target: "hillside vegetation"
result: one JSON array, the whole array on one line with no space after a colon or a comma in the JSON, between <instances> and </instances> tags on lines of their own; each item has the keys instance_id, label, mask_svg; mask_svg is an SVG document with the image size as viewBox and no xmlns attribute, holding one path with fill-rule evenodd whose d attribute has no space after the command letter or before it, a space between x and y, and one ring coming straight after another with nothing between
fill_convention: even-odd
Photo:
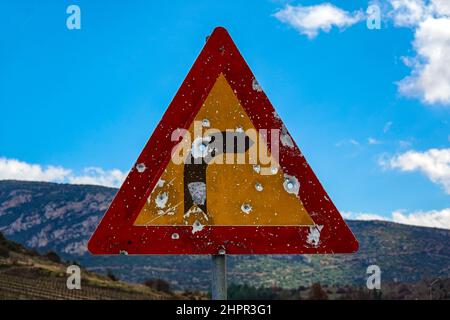
<instances>
[{"instance_id":1,"label":"hillside vegetation","mask_svg":"<svg viewBox=\"0 0 450 320\"><path fill-rule=\"evenodd\" d=\"M42 252L55 251L66 260L77 260L89 270L105 274L110 270L120 279L141 283L150 278L158 278L168 280L173 289L209 290L211 262L209 256L93 256L86 252L86 243L114 196L116 189L95 186L13 181L0 181L0 230L10 239ZM415 283L423 280L432 281L439 278L447 278L450 274L450 230L411 226L379 221L347 221L360 244L359 253L347 255L252 255L230 256L228 260L229 283L246 284L256 287L281 287L289 289L296 289L301 286L310 287L314 282L319 282L323 285L351 285L364 286L367 278L366 270L369 265L376 264L381 267L383 283Z\"/></svg>"},{"instance_id":2,"label":"hillside vegetation","mask_svg":"<svg viewBox=\"0 0 450 320\"><path fill-rule=\"evenodd\" d=\"M68 264L60 262L58 256L53 253L41 255L35 251L27 249L19 244L5 239L0 232L0 300L9 299L87 299L91 300L98 299L130 299L134 300L153 299L177 299L183 297L174 293L155 291L143 285L128 284L122 281L114 281L107 277L82 269L81 274L81 290L74 289L69 290L66 285L68 275L66 272Z\"/></svg>"}]
</instances>

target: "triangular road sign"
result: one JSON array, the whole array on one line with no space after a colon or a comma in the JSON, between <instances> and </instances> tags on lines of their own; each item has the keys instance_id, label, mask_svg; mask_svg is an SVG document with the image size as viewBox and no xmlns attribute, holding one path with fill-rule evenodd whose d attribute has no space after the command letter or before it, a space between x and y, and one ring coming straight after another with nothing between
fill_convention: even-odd
<instances>
[{"instance_id":1,"label":"triangular road sign","mask_svg":"<svg viewBox=\"0 0 450 320\"><path fill-rule=\"evenodd\" d=\"M92 254L219 254L297 254L348 253L357 251L358 243L293 140L225 29L220 27L215 29L142 152L87 245Z\"/></svg>"}]
</instances>

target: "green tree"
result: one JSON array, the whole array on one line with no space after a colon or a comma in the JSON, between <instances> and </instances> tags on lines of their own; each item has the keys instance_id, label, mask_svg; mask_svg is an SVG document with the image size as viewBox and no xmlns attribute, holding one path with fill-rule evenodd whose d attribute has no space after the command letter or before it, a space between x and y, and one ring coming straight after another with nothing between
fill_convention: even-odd
<instances>
[{"instance_id":1,"label":"green tree","mask_svg":"<svg viewBox=\"0 0 450 320\"><path fill-rule=\"evenodd\" d=\"M113 273L111 269L107 269L107 276L110 280L114 281L118 281L118 279Z\"/></svg>"},{"instance_id":2,"label":"green tree","mask_svg":"<svg viewBox=\"0 0 450 320\"><path fill-rule=\"evenodd\" d=\"M155 290L158 291L169 293L171 292L170 288L170 284L168 281L161 279L149 279L144 282L144 286L145 285L150 288Z\"/></svg>"},{"instance_id":3,"label":"green tree","mask_svg":"<svg viewBox=\"0 0 450 320\"><path fill-rule=\"evenodd\" d=\"M326 292L323 290L321 285L319 284L321 283L314 283L311 287L308 295L308 299L311 300L328 300L328 296Z\"/></svg>"}]
</instances>

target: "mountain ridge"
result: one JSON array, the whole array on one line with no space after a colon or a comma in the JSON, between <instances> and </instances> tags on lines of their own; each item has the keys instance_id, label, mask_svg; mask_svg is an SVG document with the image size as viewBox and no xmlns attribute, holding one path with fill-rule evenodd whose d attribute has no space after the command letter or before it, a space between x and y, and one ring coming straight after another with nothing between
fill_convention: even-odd
<instances>
[{"instance_id":1,"label":"mountain ridge","mask_svg":"<svg viewBox=\"0 0 450 320\"><path fill-rule=\"evenodd\" d=\"M176 288L205 289L209 284L210 262L207 256L93 256L86 252L86 243L118 189L99 186L5 180L0 182L0 229L8 238L43 252L53 250L65 258L78 261L91 270L103 272L110 268L118 276L128 281L141 282L145 279L157 277L167 279ZM411 282L427 278L447 277L450 273L450 230L405 225L384 221L347 221L360 243L360 249L356 255L310 255L230 256L228 263L230 281L255 285L293 287L301 285L309 285L316 280L323 283L360 284L365 283L367 266L374 264L380 265L385 280Z\"/></svg>"}]
</instances>

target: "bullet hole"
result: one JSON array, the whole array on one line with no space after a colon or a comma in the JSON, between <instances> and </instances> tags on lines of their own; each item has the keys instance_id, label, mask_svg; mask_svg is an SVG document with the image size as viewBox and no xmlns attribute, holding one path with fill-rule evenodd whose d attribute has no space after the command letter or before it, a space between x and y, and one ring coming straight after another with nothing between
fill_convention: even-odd
<instances>
[{"instance_id":1,"label":"bullet hole","mask_svg":"<svg viewBox=\"0 0 450 320\"><path fill-rule=\"evenodd\" d=\"M141 173L145 171L147 167L146 166L144 163L140 163L136 165L136 168L139 173Z\"/></svg>"},{"instance_id":2,"label":"bullet hole","mask_svg":"<svg viewBox=\"0 0 450 320\"><path fill-rule=\"evenodd\" d=\"M205 119L202 120L202 126L205 127L210 127L210 122L209 120L205 118Z\"/></svg>"},{"instance_id":3,"label":"bullet hole","mask_svg":"<svg viewBox=\"0 0 450 320\"><path fill-rule=\"evenodd\" d=\"M252 211L252 206L250 204L246 203L245 203L241 205L241 209L243 213L248 214Z\"/></svg>"}]
</instances>

